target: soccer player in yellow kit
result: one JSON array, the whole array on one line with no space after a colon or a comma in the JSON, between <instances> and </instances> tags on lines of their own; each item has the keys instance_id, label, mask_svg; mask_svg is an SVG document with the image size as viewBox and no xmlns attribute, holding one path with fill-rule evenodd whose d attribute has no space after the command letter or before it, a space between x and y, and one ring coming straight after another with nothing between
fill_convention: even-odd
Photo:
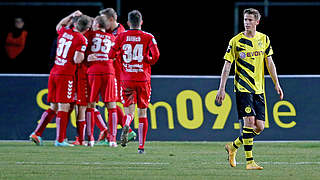
<instances>
[{"instance_id":1,"label":"soccer player in yellow kit","mask_svg":"<svg viewBox=\"0 0 320 180\"><path fill-rule=\"evenodd\" d=\"M244 25L245 31L240 33L231 39L226 53L224 57L225 63L222 71L219 89L216 97L216 101L221 104L225 97L225 87L230 71L232 63L235 62L235 70L234 87L236 95L237 109L239 118L243 118L244 122L244 126L242 131L242 135L232 142L225 145L228 154L229 162L232 167L236 167L236 153L238 148L243 144L244 146L246 161L246 169L251 170L260 170L264 168L258 165L257 165L253 159L252 151L253 145L253 138L264 130L265 116L264 85L264 61L266 64L267 68L275 86L275 89L279 95L281 100L283 99L283 92L279 83L275 65L272 58L273 51L268 36L255 30L260 21L261 16L258 10L251 8L249 9L245 9L243 13L244 19Z\"/></svg>"}]
</instances>

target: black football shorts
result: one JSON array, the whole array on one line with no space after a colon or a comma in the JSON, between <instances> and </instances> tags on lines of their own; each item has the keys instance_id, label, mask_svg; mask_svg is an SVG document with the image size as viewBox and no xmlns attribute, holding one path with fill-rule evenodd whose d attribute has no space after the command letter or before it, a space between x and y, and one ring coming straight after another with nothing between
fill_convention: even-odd
<instances>
[{"instance_id":1,"label":"black football shorts","mask_svg":"<svg viewBox=\"0 0 320 180\"><path fill-rule=\"evenodd\" d=\"M264 94L257 94L241 92L236 92L236 101L238 114L238 118L241 119L244 117L251 116L255 116L257 120L261 120L265 121L265 107Z\"/></svg>"}]
</instances>

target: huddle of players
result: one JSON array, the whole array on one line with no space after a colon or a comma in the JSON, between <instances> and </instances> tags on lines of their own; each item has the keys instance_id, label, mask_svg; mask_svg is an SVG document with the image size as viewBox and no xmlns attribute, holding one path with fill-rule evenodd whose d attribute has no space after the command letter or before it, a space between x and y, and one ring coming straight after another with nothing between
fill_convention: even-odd
<instances>
[{"instance_id":1,"label":"huddle of players","mask_svg":"<svg viewBox=\"0 0 320 180\"><path fill-rule=\"evenodd\" d=\"M103 143L106 138L110 147L117 147L116 138L118 123L123 127L121 137L121 145L125 147L128 142L136 137L135 132L131 130L130 125L134 116L135 104L137 104L139 117L139 144L138 153L144 153L144 147L148 126L147 115L146 111L150 100L151 90L151 65L155 64L159 58L160 54L155 39L152 35L141 30L142 20L142 16L140 12L136 10L132 11L128 14L128 24L130 30L125 31L122 25L116 22L117 16L115 12L112 8L108 8L101 11L99 16L94 19L82 14L79 10L74 12L60 21L56 28L58 34L55 64L50 73L48 84L48 102L50 102L50 108L43 113L39 123L34 132L30 135L30 139L38 145L43 145L41 136L48 123L56 116L56 137L55 146L63 146L84 145L85 135L85 131L87 131L88 141L88 146L93 146L94 142L93 131L96 123L101 132L98 141ZM74 107L76 107L77 115L77 128L78 136L75 143L69 144L66 140L66 131L70 115ZM108 129L95 105L101 96L108 110ZM123 102L125 114L116 104L116 102Z\"/></svg>"}]
</instances>

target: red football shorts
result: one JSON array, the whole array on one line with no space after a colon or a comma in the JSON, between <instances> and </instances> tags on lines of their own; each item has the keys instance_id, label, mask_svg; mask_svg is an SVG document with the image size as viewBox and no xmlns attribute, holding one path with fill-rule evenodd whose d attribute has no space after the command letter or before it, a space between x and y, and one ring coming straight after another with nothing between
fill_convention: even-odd
<instances>
[{"instance_id":1,"label":"red football shorts","mask_svg":"<svg viewBox=\"0 0 320 180\"><path fill-rule=\"evenodd\" d=\"M83 106L87 106L89 101L88 90L89 87L88 82L87 72L87 68L83 66L81 66L81 67L77 69L76 76L77 74L77 80L76 99L77 105Z\"/></svg>"},{"instance_id":2,"label":"red football shorts","mask_svg":"<svg viewBox=\"0 0 320 180\"><path fill-rule=\"evenodd\" d=\"M151 86L150 82L143 82L125 81L121 81L121 87L120 91L121 97L121 103L122 101L124 107L127 107L133 104L137 104L138 108L143 109L148 107L150 101L151 93Z\"/></svg>"},{"instance_id":3,"label":"red football shorts","mask_svg":"<svg viewBox=\"0 0 320 180\"><path fill-rule=\"evenodd\" d=\"M98 102L99 100L99 94L101 95L103 102L116 102L117 98L117 88L116 81L117 83L115 76L112 74L88 74L88 77L90 89L90 102Z\"/></svg>"},{"instance_id":4,"label":"red football shorts","mask_svg":"<svg viewBox=\"0 0 320 180\"><path fill-rule=\"evenodd\" d=\"M75 87L74 76L72 75L60 75L50 74L48 84L48 102L55 103L70 103L74 102Z\"/></svg>"}]
</instances>

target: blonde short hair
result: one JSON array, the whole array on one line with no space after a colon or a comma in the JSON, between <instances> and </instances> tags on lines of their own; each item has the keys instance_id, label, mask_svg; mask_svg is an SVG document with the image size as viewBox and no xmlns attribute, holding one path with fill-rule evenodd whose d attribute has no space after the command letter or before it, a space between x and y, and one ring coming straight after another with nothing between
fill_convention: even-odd
<instances>
[{"instance_id":1,"label":"blonde short hair","mask_svg":"<svg viewBox=\"0 0 320 180\"><path fill-rule=\"evenodd\" d=\"M257 10L253 8L247 8L249 9L245 9L243 12L243 15L248 14L249 14L252 15L250 14L254 15L254 16L256 20L260 20L261 16L260 12Z\"/></svg>"}]
</instances>

